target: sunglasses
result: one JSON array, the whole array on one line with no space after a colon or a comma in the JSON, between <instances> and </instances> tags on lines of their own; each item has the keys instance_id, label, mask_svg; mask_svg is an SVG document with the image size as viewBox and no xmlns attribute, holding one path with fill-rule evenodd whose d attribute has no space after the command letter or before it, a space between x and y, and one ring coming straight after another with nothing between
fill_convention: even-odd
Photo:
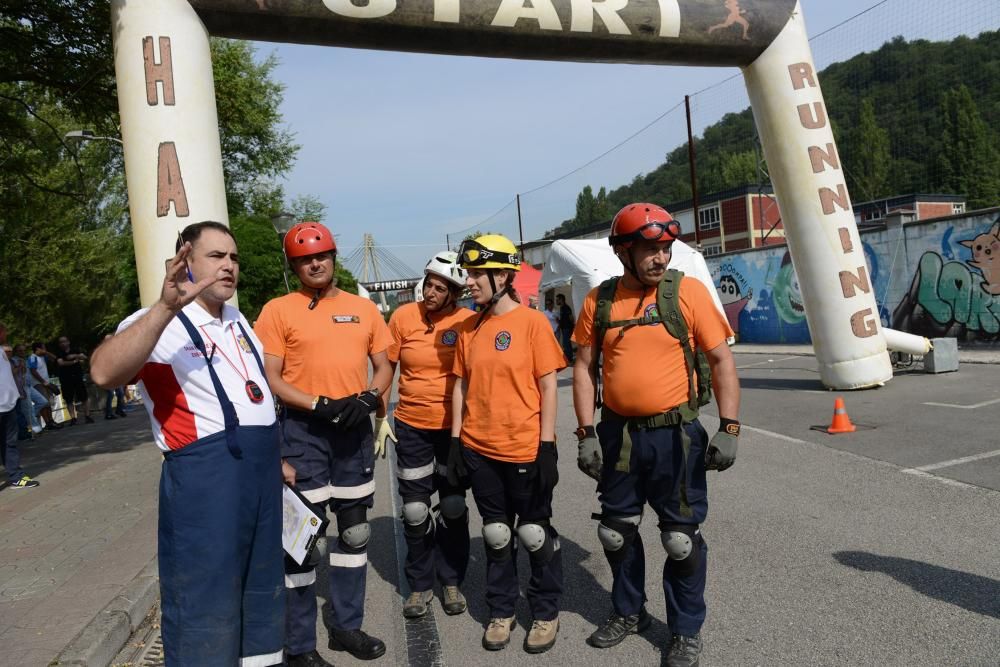
<instances>
[{"instance_id":1,"label":"sunglasses","mask_svg":"<svg viewBox=\"0 0 1000 667\"><path fill-rule=\"evenodd\" d=\"M472 240L464 241L460 248L459 255L459 264L465 267L473 267L480 266L491 261L498 261L518 266L520 265L520 258L515 255L503 253L498 253L487 248Z\"/></svg>"}]
</instances>

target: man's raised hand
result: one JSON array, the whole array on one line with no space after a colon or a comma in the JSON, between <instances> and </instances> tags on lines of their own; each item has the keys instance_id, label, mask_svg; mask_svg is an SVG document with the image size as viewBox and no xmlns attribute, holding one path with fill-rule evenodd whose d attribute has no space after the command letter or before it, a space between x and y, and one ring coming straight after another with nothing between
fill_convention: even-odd
<instances>
[{"instance_id":1,"label":"man's raised hand","mask_svg":"<svg viewBox=\"0 0 1000 667\"><path fill-rule=\"evenodd\" d=\"M188 242L183 244L174 257L166 262L166 273L161 291L161 302L173 312L177 312L190 303L205 289L225 277L225 272L220 269L214 276L208 277L193 283L189 278L189 271L187 265L187 258L192 249L192 243Z\"/></svg>"}]
</instances>

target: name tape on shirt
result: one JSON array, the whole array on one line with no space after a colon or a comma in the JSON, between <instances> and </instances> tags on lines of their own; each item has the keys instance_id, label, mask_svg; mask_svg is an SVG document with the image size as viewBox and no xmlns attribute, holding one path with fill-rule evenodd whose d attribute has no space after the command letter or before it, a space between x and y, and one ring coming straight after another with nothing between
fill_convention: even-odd
<instances>
[{"instance_id":1,"label":"name tape on shirt","mask_svg":"<svg viewBox=\"0 0 1000 667\"><path fill-rule=\"evenodd\" d=\"M345 323L360 323L360 317L356 315L334 315L332 318L334 322L338 324Z\"/></svg>"}]
</instances>

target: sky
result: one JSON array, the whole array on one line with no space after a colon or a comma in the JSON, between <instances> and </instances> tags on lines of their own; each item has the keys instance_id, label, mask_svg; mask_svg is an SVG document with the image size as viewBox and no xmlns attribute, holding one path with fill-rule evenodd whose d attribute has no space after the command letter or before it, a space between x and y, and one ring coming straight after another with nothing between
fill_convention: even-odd
<instances>
[{"instance_id":1,"label":"sky","mask_svg":"<svg viewBox=\"0 0 1000 667\"><path fill-rule=\"evenodd\" d=\"M280 62L272 76L286 86L281 112L301 147L295 164L283 183L287 196L316 195L328 208L325 221L335 234L342 259L361 244L364 233L416 271L450 239L453 244L471 230L501 232L519 241L515 197L520 192L524 241L532 240L574 215L576 196L584 185L616 187L662 163L666 154L686 140L683 96L692 94L692 116L696 134L727 111L739 111L748 105L739 69L545 62L433 55L282 44L258 43L258 55L274 54ZM997 16L974 18L976 10L997 0L955 0L951 4L905 0L800 0L818 68L874 48L896 35L941 39L997 26L976 26ZM604 157L593 160L635 134L633 138ZM825 32L860 14L864 14L830 32Z\"/></svg>"}]
</instances>

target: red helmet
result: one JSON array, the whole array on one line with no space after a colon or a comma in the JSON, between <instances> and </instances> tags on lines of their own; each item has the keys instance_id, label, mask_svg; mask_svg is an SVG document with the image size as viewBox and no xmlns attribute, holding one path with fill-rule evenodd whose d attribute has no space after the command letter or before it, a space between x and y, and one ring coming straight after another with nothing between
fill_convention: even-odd
<instances>
[{"instance_id":1,"label":"red helmet","mask_svg":"<svg viewBox=\"0 0 1000 667\"><path fill-rule=\"evenodd\" d=\"M610 245L629 247L634 242L642 239L662 242L671 243L681 235L681 227L664 208L650 203L634 203L625 206L617 213L612 223L609 239Z\"/></svg>"},{"instance_id":2,"label":"red helmet","mask_svg":"<svg viewBox=\"0 0 1000 667\"><path fill-rule=\"evenodd\" d=\"M333 236L325 226L317 222L301 222L292 227L286 234L284 238L284 251L288 259L326 252L336 252L336 246Z\"/></svg>"}]
</instances>

